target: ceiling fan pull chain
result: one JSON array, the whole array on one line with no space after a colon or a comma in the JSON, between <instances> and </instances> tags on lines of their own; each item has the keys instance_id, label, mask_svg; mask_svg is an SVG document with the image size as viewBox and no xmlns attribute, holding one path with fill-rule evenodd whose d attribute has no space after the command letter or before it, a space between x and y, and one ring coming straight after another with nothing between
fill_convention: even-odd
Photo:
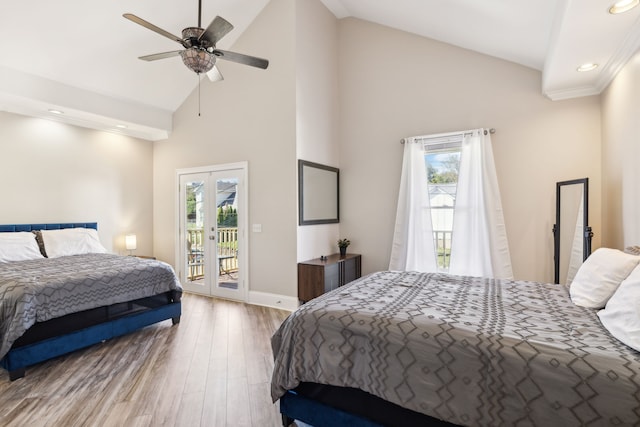
<instances>
[{"instance_id":1,"label":"ceiling fan pull chain","mask_svg":"<svg viewBox=\"0 0 640 427\"><path fill-rule=\"evenodd\" d=\"M201 74L197 73L198 83L198 116L200 117L201 114L200 113L201 107L200 109L201 99L200 81L201 83L200 75Z\"/></svg>"}]
</instances>

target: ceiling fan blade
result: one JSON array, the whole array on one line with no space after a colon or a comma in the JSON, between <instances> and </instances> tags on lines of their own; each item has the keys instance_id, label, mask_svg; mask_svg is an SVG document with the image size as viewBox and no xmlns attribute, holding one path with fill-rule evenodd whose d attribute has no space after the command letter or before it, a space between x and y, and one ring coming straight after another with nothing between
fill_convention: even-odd
<instances>
[{"instance_id":1,"label":"ceiling fan blade","mask_svg":"<svg viewBox=\"0 0 640 427\"><path fill-rule=\"evenodd\" d=\"M210 42L213 46L229 32L234 28L233 25L220 16L216 16L204 32L200 35L199 40L206 40Z\"/></svg>"},{"instance_id":2,"label":"ceiling fan blade","mask_svg":"<svg viewBox=\"0 0 640 427\"><path fill-rule=\"evenodd\" d=\"M179 51L173 51L167 52L148 55L139 57L139 59L147 61L152 61L156 60L163 59L175 56L179 56L181 50L177 50Z\"/></svg>"},{"instance_id":3,"label":"ceiling fan blade","mask_svg":"<svg viewBox=\"0 0 640 427\"><path fill-rule=\"evenodd\" d=\"M129 13L124 13L123 17L146 28L151 30L159 34L179 43L184 46L184 42L181 38L170 33L152 24L145 20L134 15Z\"/></svg>"},{"instance_id":4,"label":"ceiling fan blade","mask_svg":"<svg viewBox=\"0 0 640 427\"><path fill-rule=\"evenodd\" d=\"M212 69L206 73L209 79L213 82L225 80L218 68L214 65Z\"/></svg>"},{"instance_id":5,"label":"ceiling fan blade","mask_svg":"<svg viewBox=\"0 0 640 427\"><path fill-rule=\"evenodd\" d=\"M234 52L217 49L214 49L213 54L218 58L227 60L263 69L267 68L269 64L268 60L260 58L242 54Z\"/></svg>"}]
</instances>

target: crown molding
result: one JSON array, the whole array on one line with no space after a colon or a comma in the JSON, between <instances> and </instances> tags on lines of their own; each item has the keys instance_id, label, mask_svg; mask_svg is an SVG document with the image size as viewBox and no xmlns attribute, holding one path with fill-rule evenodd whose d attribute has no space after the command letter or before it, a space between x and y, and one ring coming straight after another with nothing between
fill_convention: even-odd
<instances>
[{"instance_id":1,"label":"crown molding","mask_svg":"<svg viewBox=\"0 0 640 427\"><path fill-rule=\"evenodd\" d=\"M581 87L560 89L556 90L551 90L543 91L543 94L552 101L556 101L569 99L588 96L598 95L601 93L593 86L583 86Z\"/></svg>"},{"instance_id":2,"label":"crown molding","mask_svg":"<svg viewBox=\"0 0 640 427\"><path fill-rule=\"evenodd\" d=\"M617 74L621 71L631 58L640 48L640 17L633 26L631 30L616 52L612 55L610 59L600 72L595 83L596 90L600 93L609 86Z\"/></svg>"},{"instance_id":3,"label":"crown molding","mask_svg":"<svg viewBox=\"0 0 640 427\"><path fill-rule=\"evenodd\" d=\"M600 66L597 72L587 84L583 83L579 86L572 87L566 86L555 89L548 89L550 85L550 78L549 74L543 71L542 84L542 91L545 96L554 101L580 97L598 95L605 90L632 57L640 48L640 18L638 18L625 38L614 53L609 58L605 64ZM558 4L556 18L549 48L549 51L545 65L545 71L549 68L555 58L559 53L557 47L557 41L561 36L561 32L562 22L570 2L566 0L561 0Z\"/></svg>"}]
</instances>

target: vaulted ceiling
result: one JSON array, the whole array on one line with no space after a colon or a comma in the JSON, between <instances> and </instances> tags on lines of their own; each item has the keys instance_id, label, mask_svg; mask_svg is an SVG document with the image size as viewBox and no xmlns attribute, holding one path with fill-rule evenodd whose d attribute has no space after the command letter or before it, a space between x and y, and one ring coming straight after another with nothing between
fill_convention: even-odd
<instances>
[{"instance_id":1,"label":"vaulted ceiling","mask_svg":"<svg viewBox=\"0 0 640 427\"><path fill-rule=\"evenodd\" d=\"M169 0L114 0L95 2L72 0L61 2L34 0L27 2L1 2L0 11L0 110L40 117L52 118L50 109L64 110L64 114L56 119L70 123L154 140L166 138L171 129L171 116L198 84L197 76L185 68L179 57L152 62L139 61L138 56L179 49L179 45L121 17L124 12L132 13L174 34L180 35L182 28L197 25L198 2ZM614 15L608 13L612 0L321 0L337 18L354 17L413 33L534 68L542 72L541 92L552 100L599 94L640 46L640 6L624 14ZM229 49L270 0L204 0L202 6L202 25L206 26L218 14L234 25L235 29L220 41L218 48ZM598 67L590 72L578 73L577 67L585 63L597 63ZM220 60L218 66L224 75L225 64ZM260 57L260 52L242 52ZM119 124L126 125L126 129L115 128Z\"/></svg>"}]
</instances>

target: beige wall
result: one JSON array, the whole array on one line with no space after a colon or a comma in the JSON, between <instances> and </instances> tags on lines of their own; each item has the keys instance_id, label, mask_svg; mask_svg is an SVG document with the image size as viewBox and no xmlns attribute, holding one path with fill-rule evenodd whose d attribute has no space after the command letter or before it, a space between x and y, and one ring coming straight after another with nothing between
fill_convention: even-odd
<instances>
[{"instance_id":1,"label":"beige wall","mask_svg":"<svg viewBox=\"0 0 640 427\"><path fill-rule=\"evenodd\" d=\"M603 234L613 229L614 243L624 238L615 225L622 212L621 196L616 200L618 181L626 183L620 193L637 191L633 174L632 137L638 134L632 123L638 112L638 102L626 93L637 93L638 59L628 66L603 97L604 132L607 149L600 163L600 97L553 102L541 96L539 71L370 23L352 19L336 21L318 1L272 0L232 49L270 59L268 71L221 61L219 66L226 79L216 84L203 80L201 88L202 116L198 117L198 92L194 91L174 116L174 132L168 140L153 143L6 113L0 113L0 169L4 199L0 222L98 221L107 248L122 252L124 233L138 233L140 254L153 254L173 264L175 256L177 169L247 161L249 166L249 224L262 224L262 233L249 232L250 290L296 297L296 261L334 251L333 240L338 236L352 239L351 251L362 253L364 273L387 268L395 213L402 152L400 137L481 127L496 127L493 140L516 279L549 281L553 277L551 227L554 221L555 181L589 176L591 183L590 222L595 232L594 248L599 246ZM297 157L341 167L341 225L297 227ZM606 170L607 228L601 226L601 163ZM627 218L636 213L636 204L625 204ZM637 235L628 236L628 244L638 244ZM624 160L624 171L616 166Z\"/></svg>"},{"instance_id":2,"label":"beige wall","mask_svg":"<svg viewBox=\"0 0 640 427\"><path fill-rule=\"evenodd\" d=\"M388 268L402 156L401 137L485 127L497 128L492 138L514 273L517 279L553 281L553 257L552 226L555 221L555 182L584 177L590 178L590 223L595 233L594 246L598 248L602 232L600 206L601 169L600 164L600 115L599 96L553 102L541 95L541 73L516 64L360 20L340 20L339 49L340 120L341 212L340 234L352 240L353 252L363 253L363 273Z\"/></svg>"},{"instance_id":3,"label":"beige wall","mask_svg":"<svg viewBox=\"0 0 640 427\"><path fill-rule=\"evenodd\" d=\"M176 174L177 169L248 161L249 180L249 224L262 224L262 233L249 232L249 290L291 296L297 295L296 262L296 242L297 206L296 202L295 51L295 10L293 0L272 0L230 50L270 59L269 69L262 70L221 60L218 65L225 78L222 82L212 83L204 79L201 84L202 115L198 117L198 94L196 89L174 115L174 131L168 140L157 142L154 147L154 235L155 253L163 260L173 264L175 260L176 210L177 191Z\"/></svg>"},{"instance_id":4,"label":"beige wall","mask_svg":"<svg viewBox=\"0 0 640 427\"><path fill-rule=\"evenodd\" d=\"M309 0L295 3L296 11L296 142L297 158L339 168L338 121L338 68L336 58L338 47L338 21L328 9L318 0ZM339 224L311 225L299 226L297 236L297 260L302 261L337 252L336 242L339 237Z\"/></svg>"},{"instance_id":5,"label":"beige wall","mask_svg":"<svg viewBox=\"0 0 640 427\"><path fill-rule=\"evenodd\" d=\"M603 247L623 248L630 245L640 245L640 169L638 165L640 160L640 51L627 64L602 95L602 152L603 184L602 188L603 222Z\"/></svg>"},{"instance_id":6,"label":"beige wall","mask_svg":"<svg viewBox=\"0 0 640 427\"><path fill-rule=\"evenodd\" d=\"M249 224L262 224L263 233L250 233L250 289L275 294L296 296L295 262L333 250L333 240L338 236L352 239L351 251L362 253L364 273L388 267L402 152L401 137L482 127L497 128L493 141L516 279L549 281L553 276L551 227L554 221L555 181L590 177L590 222L595 232L594 247L640 244L640 172L636 164L640 153L639 130L640 54L633 58L602 96L581 99L553 102L541 96L539 71L363 21L334 19L319 1L272 0L232 49L268 58L271 62L267 71L221 61L219 65L227 80L220 83L202 82L202 117L197 117L197 90L174 115L174 131L170 139L156 143L0 112L0 174L3 198L0 223L79 221L99 221L101 239L110 251L124 252L123 234L136 232L140 254L153 254L173 264L175 252L176 169L249 161ZM341 167L341 225L297 227L297 157Z\"/></svg>"},{"instance_id":7,"label":"beige wall","mask_svg":"<svg viewBox=\"0 0 640 427\"><path fill-rule=\"evenodd\" d=\"M0 185L2 197L2 207L0 211L0 223L97 222L102 243L111 252L126 253L124 246L124 235L131 232L137 234L138 248L134 253L152 255L152 143L124 136L81 128L52 121L0 112Z\"/></svg>"}]
</instances>

